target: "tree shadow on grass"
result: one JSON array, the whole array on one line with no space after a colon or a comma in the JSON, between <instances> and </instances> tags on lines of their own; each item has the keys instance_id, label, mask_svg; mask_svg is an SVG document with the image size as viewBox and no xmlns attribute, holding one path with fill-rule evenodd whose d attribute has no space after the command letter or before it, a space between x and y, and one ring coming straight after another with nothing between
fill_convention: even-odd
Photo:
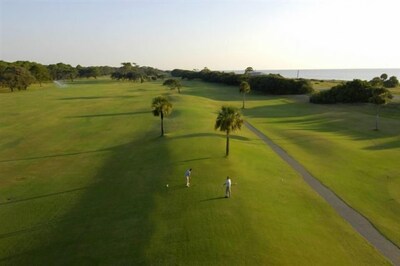
<instances>
[{"instance_id":1,"label":"tree shadow on grass","mask_svg":"<svg viewBox=\"0 0 400 266\"><path fill-rule=\"evenodd\" d=\"M77 155L95 153L100 152L107 152L111 151L117 147L115 146L113 147L111 147L102 149L85 151L76 152L64 153L47 155L39 156L28 157L24 158L10 159L4 160L0 160L0 163L12 162L19 161L25 161L43 159L59 157L72 156L73 156Z\"/></svg>"},{"instance_id":2,"label":"tree shadow on grass","mask_svg":"<svg viewBox=\"0 0 400 266\"><path fill-rule=\"evenodd\" d=\"M88 100L105 99L119 99L130 98L134 98L138 96L128 95L121 95L119 96L91 96L73 97L65 97L57 99L62 101L69 100Z\"/></svg>"},{"instance_id":3,"label":"tree shadow on grass","mask_svg":"<svg viewBox=\"0 0 400 266\"><path fill-rule=\"evenodd\" d=\"M167 187L166 187L165 191L168 193L174 191L186 189L188 189L185 184L178 184L180 185L175 185Z\"/></svg>"},{"instance_id":4,"label":"tree shadow on grass","mask_svg":"<svg viewBox=\"0 0 400 266\"><path fill-rule=\"evenodd\" d=\"M194 134L190 134L178 136L172 136L167 138L174 139L193 138L204 137L215 137L226 138L226 136L225 134L209 133L192 133ZM230 138L231 139L239 140L244 141L248 141L252 140L246 137L231 135Z\"/></svg>"},{"instance_id":5,"label":"tree shadow on grass","mask_svg":"<svg viewBox=\"0 0 400 266\"><path fill-rule=\"evenodd\" d=\"M169 177L159 173L168 173L172 163L168 161L169 153L165 138L151 139L147 134L142 140L114 147L109 158L98 171L93 178L94 185L90 186L85 189L69 212L48 222L43 219L43 224L37 223L27 229L23 228L10 233L5 233L4 237L15 237L20 242L29 243L33 239L35 244L18 246L18 249L10 249L7 256L0 259L0 264L25 265L70 265L93 264L144 265L150 263L146 253L154 231L155 221L151 219L151 214L155 207L155 199L162 191L159 184L165 184ZM55 194L43 195L40 201L32 201L30 207L39 208L44 200L50 200L57 195ZM150 163L155 158L163 158L163 162L155 167ZM18 205L21 212L24 202L21 201ZM175 189L184 189L180 185Z\"/></svg>"},{"instance_id":6,"label":"tree shadow on grass","mask_svg":"<svg viewBox=\"0 0 400 266\"><path fill-rule=\"evenodd\" d=\"M99 79L80 79L74 80L72 83L70 80L66 80L65 83L67 83L69 85L86 85L101 84L101 85L115 83L119 82L111 79L107 79L101 78Z\"/></svg>"},{"instance_id":7,"label":"tree shadow on grass","mask_svg":"<svg viewBox=\"0 0 400 266\"><path fill-rule=\"evenodd\" d=\"M396 140L390 141L374 145L369 146L364 148L366 150L380 150L395 149L400 148L400 137Z\"/></svg>"},{"instance_id":8,"label":"tree shadow on grass","mask_svg":"<svg viewBox=\"0 0 400 266\"><path fill-rule=\"evenodd\" d=\"M86 189L89 187L80 187L82 188L77 188L68 190L51 193L46 194L42 195L39 195L31 197L19 199L10 199L9 201L5 202L0 202L0 206L3 205L7 205L24 202L33 200L46 198L50 197L57 196L70 193L81 191ZM1 239L1 234L0 237Z\"/></svg>"},{"instance_id":9,"label":"tree shadow on grass","mask_svg":"<svg viewBox=\"0 0 400 266\"><path fill-rule=\"evenodd\" d=\"M190 159L179 161L180 162L189 162L203 160L207 160L212 158L210 157L201 157L203 158L198 158Z\"/></svg>"},{"instance_id":10,"label":"tree shadow on grass","mask_svg":"<svg viewBox=\"0 0 400 266\"><path fill-rule=\"evenodd\" d=\"M379 139L396 136L400 134L400 124L397 120L390 119L385 122L381 121L382 128L386 128L378 132L371 130L375 120L374 114L365 114L363 110L373 110L367 105L326 105L322 106L318 105L309 105L294 103L285 103L287 104L269 105L260 106L248 109L245 113L247 117L254 118L265 118L268 124L286 124L285 132L290 132L290 130L299 130L319 133L334 133L338 138L343 137L349 137L355 140L370 140ZM331 135L323 135L329 138L333 137Z\"/></svg>"},{"instance_id":11,"label":"tree shadow on grass","mask_svg":"<svg viewBox=\"0 0 400 266\"><path fill-rule=\"evenodd\" d=\"M328 112L330 105L326 108L318 105L313 105L286 101L283 99L281 103L277 104L269 105L266 101L266 104L261 106L254 107L245 109L244 113L247 117L258 118L291 118L296 119L294 118L299 118L317 113L322 114Z\"/></svg>"},{"instance_id":12,"label":"tree shadow on grass","mask_svg":"<svg viewBox=\"0 0 400 266\"><path fill-rule=\"evenodd\" d=\"M226 199L226 197L224 196L219 196L221 197L216 197L202 200L199 202L204 202L217 200Z\"/></svg>"},{"instance_id":13,"label":"tree shadow on grass","mask_svg":"<svg viewBox=\"0 0 400 266\"><path fill-rule=\"evenodd\" d=\"M145 114L151 114L151 112L149 111L140 111L138 112L131 112L115 113L97 114L93 114L74 116L68 116L64 118L87 118L104 117L122 116L134 115Z\"/></svg>"}]
</instances>

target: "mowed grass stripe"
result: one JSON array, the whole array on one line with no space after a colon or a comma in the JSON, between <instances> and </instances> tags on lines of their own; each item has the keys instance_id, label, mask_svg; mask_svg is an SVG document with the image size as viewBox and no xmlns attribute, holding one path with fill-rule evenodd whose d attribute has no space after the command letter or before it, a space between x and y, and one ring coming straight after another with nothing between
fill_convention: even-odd
<instances>
[{"instance_id":1,"label":"mowed grass stripe","mask_svg":"<svg viewBox=\"0 0 400 266\"><path fill-rule=\"evenodd\" d=\"M40 119L22 132L15 133L15 139L8 138L16 122L9 118L0 118L8 130L1 132L0 144L23 139L11 149L1 150L2 169L0 191L2 203L24 199L32 199L0 206L1 223L0 260L1 264L147 264L159 265L172 264L184 265L191 264L277 264L376 265L387 264L384 258L353 230L282 161L248 130L244 129L232 138L230 158L224 158L225 135L213 130L216 113L221 104L219 92L213 95L211 90L191 87L181 95L168 91L158 83L134 84L99 80L96 85L80 81L63 90L51 88L36 91L25 100L31 101L43 99L36 112ZM149 110L152 97L161 94L168 94L174 106L173 115L165 120L166 137L159 138L159 119L144 111ZM226 175L231 175L234 183L232 199L223 199L223 183ZM183 173L189 167L193 168L192 188L185 188ZM51 109L58 110L51 120L52 125L47 127L44 113ZM29 140L30 129L37 134L37 142ZM6 113L16 112L16 107L10 103ZM27 109L21 104L19 112L29 112L29 103ZM26 160L16 160L36 157L42 158ZM117 97L132 94L136 97ZM7 101L14 101L7 95ZM17 97L27 96L21 93ZM66 100L61 98L78 98Z\"/></svg>"}]
</instances>

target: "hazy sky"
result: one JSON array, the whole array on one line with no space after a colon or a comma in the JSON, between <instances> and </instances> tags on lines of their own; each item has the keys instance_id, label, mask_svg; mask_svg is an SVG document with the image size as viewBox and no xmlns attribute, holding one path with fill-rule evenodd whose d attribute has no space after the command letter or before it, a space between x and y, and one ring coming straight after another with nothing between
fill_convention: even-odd
<instances>
[{"instance_id":1,"label":"hazy sky","mask_svg":"<svg viewBox=\"0 0 400 266\"><path fill-rule=\"evenodd\" d=\"M236 70L251 66L255 69L354 68L400 68L400 24L399 19L400 1L396 0L263 0L253 1L217 0L210 1L202 0L151 0L147 1L129 0L0 0L0 59L5 61L28 60L46 64L62 62L74 65L106 65L117 66L122 62L135 62L141 65L157 67L163 69L181 68L188 69L208 67L214 70Z\"/></svg>"}]
</instances>

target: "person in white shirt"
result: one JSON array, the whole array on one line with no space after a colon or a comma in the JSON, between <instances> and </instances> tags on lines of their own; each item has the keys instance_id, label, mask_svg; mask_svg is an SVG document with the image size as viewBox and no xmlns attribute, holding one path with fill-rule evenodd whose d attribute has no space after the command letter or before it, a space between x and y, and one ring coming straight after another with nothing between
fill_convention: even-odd
<instances>
[{"instance_id":1,"label":"person in white shirt","mask_svg":"<svg viewBox=\"0 0 400 266\"><path fill-rule=\"evenodd\" d=\"M230 178L228 175L227 178L224 184L222 184L226 186L225 194L225 198L229 198L231 195L231 187L232 183Z\"/></svg>"},{"instance_id":2,"label":"person in white shirt","mask_svg":"<svg viewBox=\"0 0 400 266\"><path fill-rule=\"evenodd\" d=\"M189 187L190 185L190 177L192 169L191 167L190 169L186 170L185 174L186 182L186 186Z\"/></svg>"}]
</instances>

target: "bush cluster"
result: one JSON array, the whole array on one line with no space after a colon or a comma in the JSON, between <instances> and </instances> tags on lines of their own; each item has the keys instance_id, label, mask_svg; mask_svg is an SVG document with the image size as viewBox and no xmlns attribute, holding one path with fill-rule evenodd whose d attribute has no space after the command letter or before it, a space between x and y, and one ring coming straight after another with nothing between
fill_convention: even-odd
<instances>
[{"instance_id":1,"label":"bush cluster","mask_svg":"<svg viewBox=\"0 0 400 266\"><path fill-rule=\"evenodd\" d=\"M371 85L377 87L394 88L400 85L399 82L399 81L396 76L391 76L389 79L388 76L386 73L382 73L380 77L374 77L370 82Z\"/></svg>"},{"instance_id":2,"label":"bush cluster","mask_svg":"<svg viewBox=\"0 0 400 266\"><path fill-rule=\"evenodd\" d=\"M311 103L358 103L362 103L369 102L371 97L374 95L374 91L378 90L390 93L386 88L381 88L373 87L370 82L354 79L356 80L346 82L333 87L331 89L314 93L311 95L310 100Z\"/></svg>"},{"instance_id":3,"label":"bush cluster","mask_svg":"<svg viewBox=\"0 0 400 266\"><path fill-rule=\"evenodd\" d=\"M314 91L310 82L306 80L302 79L288 79L276 74L271 74L267 75L254 76L250 77L249 82L250 85L253 90L260 91L269 94L279 95L298 94L304 94L311 93Z\"/></svg>"}]
</instances>

